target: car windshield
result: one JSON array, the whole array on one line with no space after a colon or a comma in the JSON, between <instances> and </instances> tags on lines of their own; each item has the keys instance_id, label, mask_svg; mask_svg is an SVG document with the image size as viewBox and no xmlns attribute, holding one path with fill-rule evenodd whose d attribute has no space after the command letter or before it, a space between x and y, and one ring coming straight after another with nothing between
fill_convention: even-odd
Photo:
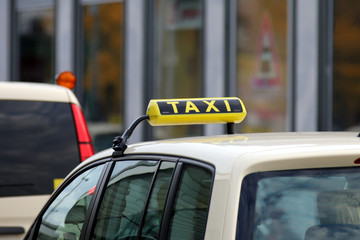
<instances>
[{"instance_id":1,"label":"car windshield","mask_svg":"<svg viewBox=\"0 0 360 240\"><path fill-rule=\"evenodd\" d=\"M237 235L236 239L243 240L261 240L265 239L284 240L321 240L360 239L360 174L357 168L349 168L345 169L335 169L288 171L267 172L250 174L243 181L241 193L238 217Z\"/></svg>"}]
</instances>

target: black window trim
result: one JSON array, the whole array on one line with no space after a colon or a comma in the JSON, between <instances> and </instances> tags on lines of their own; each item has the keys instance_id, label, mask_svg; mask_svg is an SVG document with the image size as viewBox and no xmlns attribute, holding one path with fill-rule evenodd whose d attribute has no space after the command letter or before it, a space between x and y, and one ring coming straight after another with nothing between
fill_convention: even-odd
<instances>
[{"instance_id":1,"label":"black window trim","mask_svg":"<svg viewBox=\"0 0 360 240\"><path fill-rule=\"evenodd\" d=\"M169 162L176 162L173 174L171 180L168 193L166 199L162 219L160 226L159 236L159 240L166 239L168 238L168 234L169 226L176 198L178 189L183 171L185 165L190 165L200 167L205 169L211 172L212 176L211 193L212 191L214 182L215 174L215 167L209 163L202 162L198 160L188 158L184 158L176 156L158 155L152 155L133 155L113 158L111 159L114 163L118 161L137 160L146 160L159 161L159 164L155 172L151 183L149 189L147 197L145 203L144 210L146 209L149 203L155 180L162 162L166 161ZM143 211L137 235L137 239L141 239L141 235L145 217L146 215L146 211ZM85 239L80 238L81 240L90 239L94 230L95 224L95 218L91 221L90 231L86 230L87 234ZM99 210L101 201L104 194L102 194L100 200L99 198L98 204L93 212L98 212ZM102 189L102 192L104 192L106 188L106 184ZM211 196L210 194L209 203L210 208Z\"/></svg>"},{"instance_id":2,"label":"black window trim","mask_svg":"<svg viewBox=\"0 0 360 240\"><path fill-rule=\"evenodd\" d=\"M176 196L176 195L179 185L184 165L182 162L178 162L175 167L175 168L170 185L168 193L165 204L159 233L159 239L167 239L170 222L172 215L172 211L174 207Z\"/></svg>"},{"instance_id":3,"label":"black window trim","mask_svg":"<svg viewBox=\"0 0 360 240\"><path fill-rule=\"evenodd\" d=\"M112 157L110 160L111 164L111 168L105 173L107 174L105 177L101 176L101 178L105 178L101 182L101 186L97 187L98 192L93 194L97 194L91 199L94 200L94 205L90 204L89 210L91 206L91 211L88 211L87 215L90 215L85 222L79 239L84 240L91 239L93 234L94 229L96 224L96 218L100 208L106 190L107 184L110 178L112 170L117 162L122 161L140 161L144 160L151 161L157 161L160 163L163 161L174 162L178 161L179 157L168 156L154 155L127 155L122 157ZM156 177L160 164L157 168L153 177L145 203L145 207L148 205L153 187L154 180ZM142 215L142 218L139 226L138 237L141 235L141 230L144 222L145 214L145 210Z\"/></svg>"},{"instance_id":4,"label":"black window trim","mask_svg":"<svg viewBox=\"0 0 360 240\"><path fill-rule=\"evenodd\" d=\"M215 167L207 163L200 162L195 160L173 156L149 155L135 155L131 156L127 156L119 158L114 158L113 161L140 160L148 160L159 161L159 164L155 172L150 185L140 223L137 235L137 239L141 239L142 230L146 213L145 209L147 209L153 189L155 181L157 175L162 162L176 162L173 174L172 175L168 193L166 199L162 219L160 226L159 239L167 239L170 221L172 214L176 198L178 189L183 171L184 165L188 165L197 166L205 169L210 171L212 175L212 182L211 189L212 189L214 180L215 172ZM91 231L86 231L92 233L86 239L91 239L93 228L96 226L92 226Z\"/></svg>"},{"instance_id":5,"label":"black window trim","mask_svg":"<svg viewBox=\"0 0 360 240\"><path fill-rule=\"evenodd\" d=\"M134 155L112 158L107 157L92 163L80 169L70 177L55 191L41 211L34 222L34 223L27 235L24 239L33 239L37 236L42 218L43 215L50 205L61 192L78 176L85 171L98 165L105 164L95 189L94 195L90 202L89 207L79 239L82 240L91 239L96 223L96 218L104 196L107 184L111 175L112 170L118 161L139 160L145 160L158 161L159 164L154 174L145 203L145 210L149 203L155 180L162 162L174 162L176 163L170 184L168 194L165 201L164 210L159 233L159 239L167 239L170 221L176 198L176 194L178 189L183 171L185 165L197 166L210 171L212 175L211 193L212 192L215 175L215 167L209 163L201 162L198 160L186 158L182 158L177 156L155 155L148 154L150 155ZM138 238L140 239L146 213L144 210L142 216L140 223L138 233ZM210 208L211 197L210 194L209 203Z\"/></svg>"},{"instance_id":6,"label":"black window trim","mask_svg":"<svg viewBox=\"0 0 360 240\"><path fill-rule=\"evenodd\" d=\"M161 159L159 162L158 166L154 175L151 182L149 189L148 194L146 198L144 209L139 226L137 236L140 240L141 236L143 227L146 215L146 210L148 207L154 187L155 183L157 177L161 166L163 162L174 162L179 160L177 159ZM176 165L175 165L174 170L175 172L176 166ZM173 179L174 174L173 172L172 177ZM172 179L171 180L172 182Z\"/></svg>"},{"instance_id":7,"label":"black window trim","mask_svg":"<svg viewBox=\"0 0 360 240\"><path fill-rule=\"evenodd\" d=\"M99 206L101 202L106 189L107 183L111 175L112 170L114 167L114 161L109 161L104 167L103 171L96 186L94 194L90 202L88 210L86 214L85 219L79 239L80 240L91 239L90 237L92 233L91 231L87 231L87 229L91 229L93 227L99 208Z\"/></svg>"},{"instance_id":8,"label":"black window trim","mask_svg":"<svg viewBox=\"0 0 360 240\"><path fill-rule=\"evenodd\" d=\"M209 199L209 203L208 205L210 210L211 198L215 175L215 167L209 163L202 162L198 160L195 160L187 158L180 158L177 163L173 174L169 189L168 194L164 208L162 220L160 227L159 240L165 240L168 238L170 222L177 195L177 193L182 175L185 165L190 165L200 167L207 170L211 172L212 176L212 183L210 189L211 193ZM208 219L208 212L207 217ZM206 229L205 232L206 234Z\"/></svg>"}]
</instances>

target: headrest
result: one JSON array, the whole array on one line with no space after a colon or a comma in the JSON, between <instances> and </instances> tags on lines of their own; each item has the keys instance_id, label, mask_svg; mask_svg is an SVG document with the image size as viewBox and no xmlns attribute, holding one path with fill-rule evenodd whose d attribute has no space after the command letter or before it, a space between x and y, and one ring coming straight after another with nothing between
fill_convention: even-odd
<instances>
[{"instance_id":1,"label":"headrest","mask_svg":"<svg viewBox=\"0 0 360 240\"><path fill-rule=\"evenodd\" d=\"M337 191L331 191L323 192L319 193L318 198L318 216L320 220L320 224L360 224L360 194L359 190L339 190Z\"/></svg>"},{"instance_id":2,"label":"headrest","mask_svg":"<svg viewBox=\"0 0 360 240\"><path fill-rule=\"evenodd\" d=\"M323 225L313 226L309 228L306 232L305 236L305 240L359 240L360 232L360 225L346 224L331 224L329 225Z\"/></svg>"}]
</instances>

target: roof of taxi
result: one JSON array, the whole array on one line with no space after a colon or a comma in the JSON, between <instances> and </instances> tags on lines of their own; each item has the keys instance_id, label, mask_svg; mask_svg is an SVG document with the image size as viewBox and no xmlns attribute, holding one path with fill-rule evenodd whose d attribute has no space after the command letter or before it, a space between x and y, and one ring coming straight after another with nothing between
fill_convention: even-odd
<instances>
[{"instance_id":1,"label":"roof of taxi","mask_svg":"<svg viewBox=\"0 0 360 240\"><path fill-rule=\"evenodd\" d=\"M355 132L289 132L285 133L259 133L239 134L215 136L182 138L138 143L129 145L125 152L125 156L136 154L169 155L195 159L217 165L223 165L224 163L233 164L237 161L245 162L249 160L252 164L263 162L268 162L275 159L279 161L283 159L306 159L312 157L321 157L326 158L338 156L355 155L360 157L360 139ZM109 149L99 154L97 158L101 156L111 156L113 149ZM339 162L336 162L334 166L338 166ZM355 160L351 156L352 162Z\"/></svg>"},{"instance_id":2,"label":"roof of taxi","mask_svg":"<svg viewBox=\"0 0 360 240\"><path fill-rule=\"evenodd\" d=\"M142 153L176 155L194 157L195 153L204 156L205 150L212 155L222 154L225 150L229 155L237 156L259 152L266 152L283 149L288 149L288 151L293 151L300 148L313 149L313 151L320 151L324 148L337 146L342 147L350 145L360 149L360 138L357 137L358 133L350 132L286 132L282 133L255 133L211 136L193 137L146 142L130 145L124 154L137 154ZM185 151L187 149L190 151Z\"/></svg>"},{"instance_id":3,"label":"roof of taxi","mask_svg":"<svg viewBox=\"0 0 360 240\"><path fill-rule=\"evenodd\" d=\"M71 102L75 104L79 105L79 103L72 91L64 87L53 84L39 83L10 82L0 82L0 100L24 100L39 101L62 102Z\"/></svg>"}]
</instances>

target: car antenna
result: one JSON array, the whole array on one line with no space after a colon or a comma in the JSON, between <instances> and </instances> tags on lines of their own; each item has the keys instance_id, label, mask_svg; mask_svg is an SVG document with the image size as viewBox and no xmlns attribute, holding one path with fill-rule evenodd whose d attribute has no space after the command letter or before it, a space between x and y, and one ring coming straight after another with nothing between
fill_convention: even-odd
<instances>
[{"instance_id":1,"label":"car antenna","mask_svg":"<svg viewBox=\"0 0 360 240\"><path fill-rule=\"evenodd\" d=\"M123 156L123 154L127 147L126 143L129 138L132 134L134 130L140 122L150 119L148 115L143 115L138 118L131 124L129 128L128 127L122 135L123 136L118 136L114 138L112 147L114 150L113 154L111 155L114 157L119 157Z\"/></svg>"}]
</instances>

